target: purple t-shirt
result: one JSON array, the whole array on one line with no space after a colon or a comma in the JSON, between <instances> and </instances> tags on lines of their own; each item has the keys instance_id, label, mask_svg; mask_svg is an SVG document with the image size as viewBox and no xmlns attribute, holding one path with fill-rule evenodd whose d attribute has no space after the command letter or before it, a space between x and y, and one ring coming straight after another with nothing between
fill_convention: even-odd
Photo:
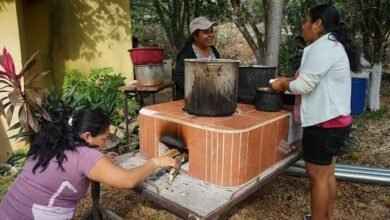
<instances>
[{"instance_id":1,"label":"purple t-shirt","mask_svg":"<svg viewBox=\"0 0 390 220\"><path fill-rule=\"evenodd\" d=\"M89 185L89 181L87 175L96 162L104 155L96 149L85 147L78 147L76 151L66 151L67 160L63 162L64 172L59 168L57 162L53 159L49 164L46 170L41 173L39 168L32 174L32 169L36 162L32 160L27 160L22 172L17 178L10 189L5 196L0 205L0 219L5 220L12 219L69 219L73 216L78 200L85 196L87 190Z\"/></svg>"}]
</instances>

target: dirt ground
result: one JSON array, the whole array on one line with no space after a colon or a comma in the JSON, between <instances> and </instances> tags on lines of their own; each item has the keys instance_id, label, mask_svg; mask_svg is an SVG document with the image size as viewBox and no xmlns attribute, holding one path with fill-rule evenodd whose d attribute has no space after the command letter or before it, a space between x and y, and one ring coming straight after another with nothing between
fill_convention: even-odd
<instances>
[{"instance_id":1,"label":"dirt ground","mask_svg":"<svg viewBox=\"0 0 390 220\"><path fill-rule=\"evenodd\" d=\"M283 174L279 176L220 217L220 219L229 219L233 220L244 219L302 219L302 216L310 211L309 183L306 177L294 177ZM377 114L369 114L363 117L355 118L352 136L356 139L352 151L339 157L337 162L341 163L390 168L390 89L385 86L382 90L381 102L382 112ZM335 219L390 219L390 186L344 182L338 182L337 201L335 211ZM147 200L130 190L119 190L103 185L101 195L101 204L125 219L180 219L177 216ZM81 201L74 219L80 219L91 207L90 194ZM157 95L158 100L165 99L170 96L169 92ZM147 97L146 103L150 102Z\"/></svg>"}]
</instances>

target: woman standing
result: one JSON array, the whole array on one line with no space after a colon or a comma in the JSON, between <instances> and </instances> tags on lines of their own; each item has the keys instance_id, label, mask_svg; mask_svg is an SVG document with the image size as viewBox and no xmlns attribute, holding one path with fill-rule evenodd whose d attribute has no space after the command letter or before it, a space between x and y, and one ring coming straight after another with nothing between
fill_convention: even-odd
<instances>
[{"instance_id":1,"label":"woman standing","mask_svg":"<svg viewBox=\"0 0 390 220\"><path fill-rule=\"evenodd\" d=\"M327 4L312 7L306 15L302 30L304 40L308 45L304 50L298 77L294 79L290 78L281 78L270 85L274 90L281 91L287 90L298 95L296 101L301 102L298 106L296 119L301 121L303 129L302 145L303 149L303 157L305 161L306 171L310 181L311 193L311 219L317 220L332 220L336 196L336 187L335 170L336 156L345 139L349 136L352 119L350 115L351 83L350 71L356 71L359 67L359 55L345 28L344 23L340 22L339 13L335 7ZM304 219L310 219L308 215Z\"/></svg>"},{"instance_id":2,"label":"woman standing","mask_svg":"<svg viewBox=\"0 0 390 220\"><path fill-rule=\"evenodd\" d=\"M178 100L184 98L184 72L184 59L194 58L195 59L213 59L220 58L220 55L217 50L212 44L215 36L214 27L218 23L209 21L206 17L199 17L192 20L189 27L191 35L187 41L184 47L179 53L176 60L176 64L173 76L173 79L175 83L176 90L175 99Z\"/></svg>"},{"instance_id":3,"label":"woman standing","mask_svg":"<svg viewBox=\"0 0 390 220\"><path fill-rule=\"evenodd\" d=\"M28 151L28 157L21 173L3 199L0 205L0 219L4 220L19 219L72 219L78 200L84 197L89 185L89 179L115 187L126 189L133 188L142 182L158 168L162 166L176 166L175 159L168 157L153 158L141 166L129 170L119 167L102 154L99 150L103 148L109 133L109 118L98 111L91 110L81 112L72 119L68 120L64 118L54 121L42 126L38 135Z\"/></svg>"}]
</instances>

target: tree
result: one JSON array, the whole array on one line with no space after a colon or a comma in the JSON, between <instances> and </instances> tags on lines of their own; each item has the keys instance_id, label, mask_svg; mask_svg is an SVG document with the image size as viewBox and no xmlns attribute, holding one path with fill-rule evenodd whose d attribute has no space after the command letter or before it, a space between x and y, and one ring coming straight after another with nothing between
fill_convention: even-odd
<instances>
[{"instance_id":1,"label":"tree","mask_svg":"<svg viewBox=\"0 0 390 220\"><path fill-rule=\"evenodd\" d=\"M362 36L362 42L364 55L372 64L372 69L368 93L368 106L371 110L375 111L380 109L380 103L379 98L382 69L382 65L386 55L385 53L386 45L390 38L390 1L386 0L369 0L365 1L359 0L348 0L345 7L350 8L349 20L353 26L354 31Z\"/></svg>"},{"instance_id":2,"label":"tree","mask_svg":"<svg viewBox=\"0 0 390 220\"><path fill-rule=\"evenodd\" d=\"M278 58L280 42L281 23L283 15L283 11L285 0L263 0L261 4L260 1L249 1L249 4L253 7L259 9L253 14L253 9L247 7L248 2L244 2L239 0L230 0L232 8L231 13L231 18L242 34L248 43L254 54L258 64L272 65L276 67ZM264 32L261 28L263 22Z\"/></svg>"},{"instance_id":3,"label":"tree","mask_svg":"<svg viewBox=\"0 0 390 220\"><path fill-rule=\"evenodd\" d=\"M285 7L285 15L283 18L283 22L282 31L284 34L282 37L282 42L280 48L279 63L280 61L278 72L280 75L287 76L293 76L295 72L300 65L301 57L303 53L303 48L305 45L301 34L303 21L304 23L305 14L309 8L315 5L329 3L329 0L289 0ZM338 3L341 1L339 0L331 2L338 8L342 16L343 4Z\"/></svg>"},{"instance_id":4,"label":"tree","mask_svg":"<svg viewBox=\"0 0 390 220\"><path fill-rule=\"evenodd\" d=\"M191 13L189 9L191 8L191 1L179 0L169 0L164 2L157 0L153 0L153 4L159 17L168 39L171 47L176 55L184 43L188 26L191 18Z\"/></svg>"},{"instance_id":5,"label":"tree","mask_svg":"<svg viewBox=\"0 0 390 220\"><path fill-rule=\"evenodd\" d=\"M198 16L203 15L213 19L221 20L228 19L233 21L248 43L255 56L257 63L277 66L280 41L281 22L283 15L283 9L285 0L248 0L244 1L238 0L195 0L191 1L187 0L153 0L153 4L154 12L150 12L156 14L164 29L171 48L175 55L181 49L188 35L188 27L191 20ZM132 4L140 6L148 4L140 1L133 1Z\"/></svg>"},{"instance_id":6,"label":"tree","mask_svg":"<svg viewBox=\"0 0 390 220\"><path fill-rule=\"evenodd\" d=\"M281 39L281 31L282 21L283 15L284 1L274 1L270 0L269 3L269 7L266 28L266 46L265 51L266 51L264 59L266 65L274 66L278 66L279 51Z\"/></svg>"},{"instance_id":7,"label":"tree","mask_svg":"<svg viewBox=\"0 0 390 220\"><path fill-rule=\"evenodd\" d=\"M220 7L219 3L213 0L160 0L146 1L134 0L132 3L132 21L136 20L141 23L145 20L147 20L151 23L160 23L164 30L172 52L176 55L183 46L189 34L189 27L190 21L194 18L202 15L214 19L224 17L226 6Z\"/></svg>"}]
</instances>

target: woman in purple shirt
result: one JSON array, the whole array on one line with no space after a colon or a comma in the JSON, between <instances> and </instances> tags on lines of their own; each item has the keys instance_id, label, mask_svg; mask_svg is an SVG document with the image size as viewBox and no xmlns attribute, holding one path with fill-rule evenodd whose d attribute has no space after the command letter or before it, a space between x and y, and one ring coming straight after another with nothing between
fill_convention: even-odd
<instances>
[{"instance_id":1,"label":"woman in purple shirt","mask_svg":"<svg viewBox=\"0 0 390 220\"><path fill-rule=\"evenodd\" d=\"M79 112L72 121L65 118L42 125L40 131L28 152L28 158L22 171L0 204L0 219L4 220L13 219L72 219L78 200L84 197L89 185L89 179L115 187L126 189L135 187L142 182L160 166L176 166L175 159L166 156L152 159L143 165L130 170L122 168L116 165L99 151L105 146L105 142L109 134L109 118L100 112L93 110Z\"/></svg>"}]
</instances>

